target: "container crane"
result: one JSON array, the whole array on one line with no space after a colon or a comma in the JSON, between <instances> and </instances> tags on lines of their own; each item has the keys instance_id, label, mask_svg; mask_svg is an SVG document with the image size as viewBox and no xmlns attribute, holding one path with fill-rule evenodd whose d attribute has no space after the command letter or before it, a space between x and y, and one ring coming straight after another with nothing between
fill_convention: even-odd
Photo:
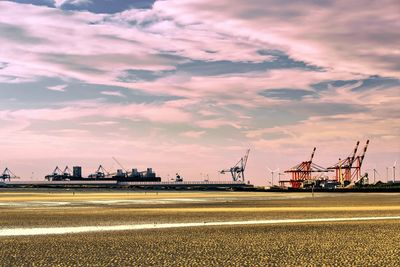
<instances>
[{"instance_id":1,"label":"container crane","mask_svg":"<svg viewBox=\"0 0 400 267\"><path fill-rule=\"evenodd\" d=\"M335 170L336 172L335 178L337 182L338 182L342 185L344 185L344 181L351 181L352 175L352 167L356 158L356 154L360 143L360 141L357 141L355 148L353 150L352 154L347 157L343 160L339 159L339 162L332 166L327 169Z\"/></svg>"},{"instance_id":2,"label":"container crane","mask_svg":"<svg viewBox=\"0 0 400 267\"><path fill-rule=\"evenodd\" d=\"M315 154L316 148L315 146L312 152L310 158L308 161L304 161L288 170L285 171L285 173L291 173L292 177L290 181L292 188L301 188L304 183L304 181L311 180L312 178L312 173L315 172L321 172L319 173L330 171L312 162Z\"/></svg>"},{"instance_id":3,"label":"container crane","mask_svg":"<svg viewBox=\"0 0 400 267\"><path fill-rule=\"evenodd\" d=\"M56 167L51 174L45 176L45 179L49 181L63 180L61 179L63 179L63 172L57 165Z\"/></svg>"},{"instance_id":4,"label":"container crane","mask_svg":"<svg viewBox=\"0 0 400 267\"><path fill-rule=\"evenodd\" d=\"M62 173L65 179L66 178L71 177L73 172L72 171L68 166L66 166L63 171Z\"/></svg>"},{"instance_id":5,"label":"container crane","mask_svg":"<svg viewBox=\"0 0 400 267\"><path fill-rule=\"evenodd\" d=\"M230 172L233 180L233 181L237 182L238 181L244 182L245 180L244 174L247 163L248 158L250 150L251 149L248 149L243 157L232 167L228 169L221 170L220 173L223 174Z\"/></svg>"},{"instance_id":6,"label":"container crane","mask_svg":"<svg viewBox=\"0 0 400 267\"><path fill-rule=\"evenodd\" d=\"M99 165L98 169L93 173L88 176L88 178L96 178L94 179L105 178L107 176L109 176L109 172L106 171L102 165Z\"/></svg>"},{"instance_id":7,"label":"container crane","mask_svg":"<svg viewBox=\"0 0 400 267\"><path fill-rule=\"evenodd\" d=\"M361 177L361 170L362 164L364 160L367 149L369 144L369 140L367 140L363 150L362 154L360 155L355 158L355 165L354 167L352 166L355 170L352 175L351 178L352 181L358 181Z\"/></svg>"},{"instance_id":8,"label":"container crane","mask_svg":"<svg viewBox=\"0 0 400 267\"><path fill-rule=\"evenodd\" d=\"M6 181L8 178L9 182L11 179L17 179L21 178L19 177L14 174L6 167L2 174L1 173L0 179L3 179L1 180Z\"/></svg>"},{"instance_id":9,"label":"container crane","mask_svg":"<svg viewBox=\"0 0 400 267\"><path fill-rule=\"evenodd\" d=\"M351 155L342 160L340 158L338 163L327 168L336 172L335 177L336 181L340 183L343 186L349 185L352 181L357 182L361 177L361 167L369 144L369 140L367 140L361 155L356 156L360 141L357 141L356 145Z\"/></svg>"}]
</instances>

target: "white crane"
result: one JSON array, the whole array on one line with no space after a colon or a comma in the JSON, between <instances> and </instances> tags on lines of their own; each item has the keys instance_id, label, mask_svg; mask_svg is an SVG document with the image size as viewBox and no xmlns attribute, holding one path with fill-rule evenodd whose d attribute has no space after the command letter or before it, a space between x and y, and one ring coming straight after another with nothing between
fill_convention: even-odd
<instances>
[{"instance_id":1,"label":"white crane","mask_svg":"<svg viewBox=\"0 0 400 267\"><path fill-rule=\"evenodd\" d=\"M227 173L227 172L231 173L231 175L234 182L239 181L244 182L245 180L244 173L246 166L250 150L249 148L246 152L246 154L232 167L228 169L221 170L220 173L223 174Z\"/></svg>"}]
</instances>

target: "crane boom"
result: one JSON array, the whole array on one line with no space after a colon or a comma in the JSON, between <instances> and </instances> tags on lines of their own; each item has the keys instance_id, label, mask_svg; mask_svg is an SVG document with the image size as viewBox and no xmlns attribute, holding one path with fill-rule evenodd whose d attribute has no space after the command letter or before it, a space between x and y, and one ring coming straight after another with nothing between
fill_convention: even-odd
<instances>
[{"instance_id":1,"label":"crane boom","mask_svg":"<svg viewBox=\"0 0 400 267\"><path fill-rule=\"evenodd\" d=\"M113 160L127 173L128 173L127 169L125 168L124 167L115 157L112 157Z\"/></svg>"},{"instance_id":2,"label":"crane boom","mask_svg":"<svg viewBox=\"0 0 400 267\"><path fill-rule=\"evenodd\" d=\"M312 162L316 149L316 147L314 147L314 148L311 155L310 160L310 164Z\"/></svg>"},{"instance_id":3,"label":"crane boom","mask_svg":"<svg viewBox=\"0 0 400 267\"><path fill-rule=\"evenodd\" d=\"M349 163L349 167L351 168L355 160L356 155L360 142L361 141L357 141L356 145L353 152L352 156Z\"/></svg>"},{"instance_id":4,"label":"crane boom","mask_svg":"<svg viewBox=\"0 0 400 267\"><path fill-rule=\"evenodd\" d=\"M360 158L360 168L362 164L367 150L369 144L369 140L367 140L364 148L363 153Z\"/></svg>"},{"instance_id":5,"label":"crane boom","mask_svg":"<svg viewBox=\"0 0 400 267\"><path fill-rule=\"evenodd\" d=\"M245 169L247 164L248 157L249 155L250 149L248 149L244 157L243 163L244 161L243 165L243 169Z\"/></svg>"}]
</instances>

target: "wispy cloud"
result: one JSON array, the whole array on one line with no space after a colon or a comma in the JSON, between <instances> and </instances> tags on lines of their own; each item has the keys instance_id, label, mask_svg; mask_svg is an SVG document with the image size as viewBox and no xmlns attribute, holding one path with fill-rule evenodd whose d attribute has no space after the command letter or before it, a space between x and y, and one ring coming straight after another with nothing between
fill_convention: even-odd
<instances>
[{"instance_id":1,"label":"wispy cloud","mask_svg":"<svg viewBox=\"0 0 400 267\"><path fill-rule=\"evenodd\" d=\"M125 97L126 97L123 93L116 91L102 91L101 94L110 96Z\"/></svg>"},{"instance_id":2,"label":"wispy cloud","mask_svg":"<svg viewBox=\"0 0 400 267\"><path fill-rule=\"evenodd\" d=\"M54 86L51 86L47 87L47 89L55 91L64 92L65 92L65 87L66 89L67 85L58 85Z\"/></svg>"},{"instance_id":3,"label":"wispy cloud","mask_svg":"<svg viewBox=\"0 0 400 267\"><path fill-rule=\"evenodd\" d=\"M117 124L117 122L113 121L97 121L95 122L87 122L81 123L82 125L95 126L109 126Z\"/></svg>"},{"instance_id":4,"label":"wispy cloud","mask_svg":"<svg viewBox=\"0 0 400 267\"><path fill-rule=\"evenodd\" d=\"M180 135L180 136L192 138L199 138L207 132L204 131L189 131L185 132L182 132Z\"/></svg>"},{"instance_id":5,"label":"wispy cloud","mask_svg":"<svg viewBox=\"0 0 400 267\"><path fill-rule=\"evenodd\" d=\"M236 36L244 40L249 39L266 47L282 49L290 54L293 58L310 62L316 65L339 70L369 74L379 74L385 76L397 76L399 72L399 58L398 50L400 39L397 32L399 18L398 3L392 0L381 2L370 1L366 2L330 1L308 1L288 4L284 1L278 3L274 1L255 1L249 2L235 1L204 1L200 4L196 1L179 1L179 0L155 2L155 8L162 11L184 25L206 25L218 32ZM378 18L372 22L371 17ZM332 20L325 18L337 18Z\"/></svg>"},{"instance_id":6,"label":"wispy cloud","mask_svg":"<svg viewBox=\"0 0 400 267\"><path fill-rule=\"evenodd\" d=\"M186 122L190 121L190 114L178 109L170 107L167 105L153 105L135 104L123 105L98 103L95 107L93 103L89 103L85 106L77 107L68 107L53 109L49 108L35 109L5 110L0 111L0 119L9 120L38 120L51 121L72 120L80 118L95 116L99 114L106 118L123 118L132 120L139 119L143 119L161 123Z\"/></svg>"}]
</instances>

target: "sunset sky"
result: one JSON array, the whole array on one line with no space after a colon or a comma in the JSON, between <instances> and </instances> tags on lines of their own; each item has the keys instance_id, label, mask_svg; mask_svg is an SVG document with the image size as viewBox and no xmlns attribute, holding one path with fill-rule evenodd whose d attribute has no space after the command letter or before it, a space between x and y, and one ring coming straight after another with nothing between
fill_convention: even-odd
<instances>
[{"instance_id":1,"label":"sunset sky","mask_svg":"<svg viewBox=\"0 0 400 267\"><path fill-rule=\"evenodd\" d=\"M386 181L386 167L390 167L390 180L394 161L400 159L400 6L398 0L364 1L308 0L304 1L234 0L162 0L16 0L0 2L0 170L7 166L24 179L41 179L56 166L82 165L85 174L94 171L100 163L111 172L119 167L111 158L116 157L126 168L152 168L166 180L178 171L188 180L204 179L207 173L211 180L228 180L230 176L218 174L218 170L233 166L245 152L247 148L251 149L246 176L254 184L266 184L271 176L267 168L285 170L309 158L313 147L317 147L315 162L326 167L349 154L359 139L362 147L368 138L370 143L363 170L377 168L382 181Z\"/></svg>"}]
</instances>

